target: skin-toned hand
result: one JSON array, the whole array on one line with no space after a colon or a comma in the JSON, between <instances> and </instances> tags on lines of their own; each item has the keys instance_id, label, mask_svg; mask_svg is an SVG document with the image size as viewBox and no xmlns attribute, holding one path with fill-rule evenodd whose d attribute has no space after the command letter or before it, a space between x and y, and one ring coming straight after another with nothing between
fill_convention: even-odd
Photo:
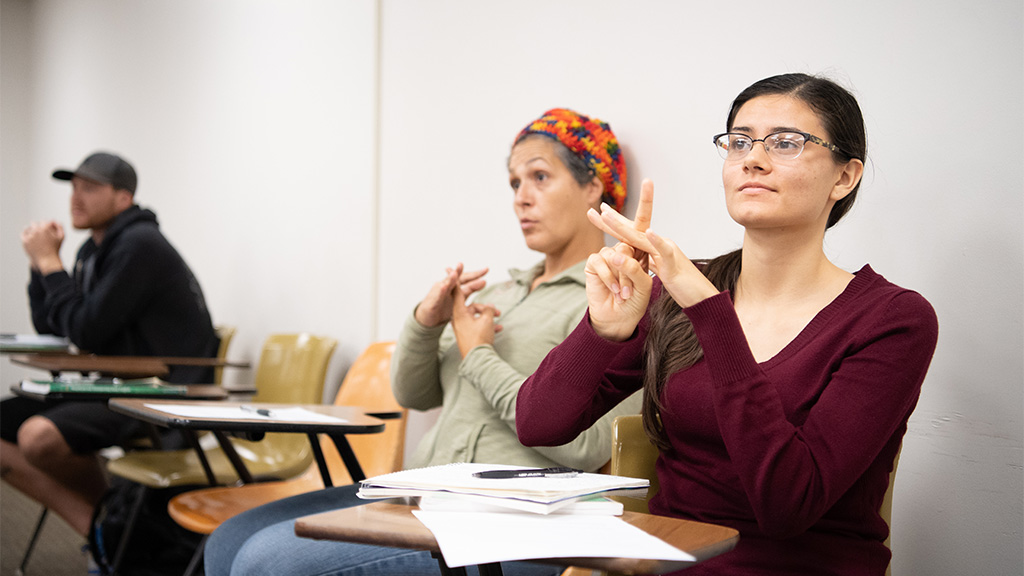
<instances>
[{"instance_id":1,"label":"skin-toned hand","mask_svg":"<svg viewBox=\"0 0 1024 576\"><path fill-rule=\"evenodd\" d=\"M59 250L65 237L63 227L55 221L32 223L22 231L21 236L22 245L30 260L30 266L44 275L63 269L62 263L59 256Z\"/></svg>"},{"instance_id":2,"label":"skin-toned hand","mask_svg":"<svg viewBox=\"0 0 1024 576\"><path fill-rule=\"evenodd\" d=\"M460 289L464 298L483 288L487 282L481 278L488 272L487 268L463 273L463 264L459 263L455 268L446 268L445 278L433 285L427 295L416 308L415 315L417 321L424 326L429 327L439 326L451 320L456 288Z\"/></svg>"},{"instance_id":3,"label":"skin-toned hand","mask_svg":"<svg viewBox=\"0 0 1024 576\"><path fill-rule=\"evenodd\" d=\"M634 258L634 248L626 243L619 243L613 248L606 247L589 257L585 266L586 288L591 325L599 336L612 341L624 341L632 335L644 314L650 298L652 279L639 261Z\"/></svg>"},{"instance_id":4,"label":"skin-toned hand","mask_svg":"<svg viewBox=\"0 0 1024 576\"><path fill-rule=\"evenodd\" d=\"M688 307L718 293L717 289L696 267L674 242L658 235L649 229L639 229L637 223L620 215L609 206L602 204L600 213L592 209L587 214L594 225L633 249L635 254L644 253L650 255L650 267L657 273L665 288L681 307ZM609 271L607 276L602 279L611 291L624 300L630 299L635 290L642 298L645 307L650 294L642 295L644 288L636 284L638 279L627 266L616 273ZM642 186L639 206L637 211L641 226L649 223L653 208L653 183L646 179ZM621 254L623 250L616 246L616 251Z\"/></svg>"},{"instance_id":5,"label":"skin-toned hand","mask_svg":"<svg viewBox=\"0 0 1024 576\"><path fill-rule=\"evenodd\" d=\"M649 257L647 253L625 242L621 242L613 248L605 248L589 257L585 269L591 325L599 335L609 340L622 341L632 334L643 315L650 297L651 279L647 272ZM622 218L622 223L641 234L649 228L653 210L653 183L646 179L642 182L640 197L635 221ZM597 212L591 209L587 215L596 227L608 232ZM613 210L604 203L601 210Z\"/></svg>"},{"instance_id":6,"label":"skin-toned hand","mask_svg":"<svg viewBox=\"0 0 1024 576\"><path fill-rule=\"evenodd\" d=\"M465 358L472 349L480 345L493 344L495 333L501 330L501 326L494 323L494 318L500 315L500 311L491 305L466 302L466 296L463 291L455 291L451 323L462 358Z\"/></svg>"}]
</instances>

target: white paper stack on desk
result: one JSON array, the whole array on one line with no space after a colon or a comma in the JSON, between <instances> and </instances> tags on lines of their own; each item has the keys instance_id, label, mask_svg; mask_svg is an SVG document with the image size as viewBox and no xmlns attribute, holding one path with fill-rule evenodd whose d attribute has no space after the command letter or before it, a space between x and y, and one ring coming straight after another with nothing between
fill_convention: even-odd
<instances>
[{"instance_id":1,"label":"white paper stack on desk","mask_svg":"<svg viewBox=\"0 0 1024 576\"><path fill-rule=\"evenodd\" d=\"M569 477L528 477L501 479L475 477L473 473L496 470L521 470L522 466L470 463L458 463L447 465L401 471L367 479L361 482L358 496L365 499L376 499L402 497L419 497L421 510L471 511L475 512L508 510L547 514L558 513L622 515L622 504L602 496L610 492L645 490L649 487L649 481L644 479L589 473L582 473Z\"/></svg>"}]
</instances>

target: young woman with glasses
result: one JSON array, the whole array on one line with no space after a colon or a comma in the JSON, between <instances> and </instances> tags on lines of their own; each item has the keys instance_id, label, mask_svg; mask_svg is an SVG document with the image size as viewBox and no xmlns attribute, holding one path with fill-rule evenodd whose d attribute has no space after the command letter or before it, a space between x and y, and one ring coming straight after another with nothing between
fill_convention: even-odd
<instances>
[{"instance_id":1,"label":"young woman with glasses","mask_svg":"<svg viewBox=\"0 0 1024 576\"><path fill-rule=\"evenodd\" d=\"M692 262L673 242L649 229L654 187L648 180L642 187L637 221L629 221L607 206L590 213L592 223L621 241L590 257L586 267L589 313L573 333L553 351L520 390L517 405L517 432L524 445L557 444L575 436L630 393L644 389L644 427L661 452L657 467L661 489L649 504L653 513L733 526L742 533L736 549L688 570L686 574L805 574L884 575L891 555L884 543L889 530L879 513L894 462L937 341L937 319L923 296L892 284L866 265L853 274L832 264L823 251L824 233L848 211L858 191L866 156L866 138L860 109L851 94L831 81L802 74L789 74L763 79L744 90L733 103L724 132L712 139L724 158L723 181L727 211L744 229L742 249L708 261Z\"/></svg>"}]
</instances>

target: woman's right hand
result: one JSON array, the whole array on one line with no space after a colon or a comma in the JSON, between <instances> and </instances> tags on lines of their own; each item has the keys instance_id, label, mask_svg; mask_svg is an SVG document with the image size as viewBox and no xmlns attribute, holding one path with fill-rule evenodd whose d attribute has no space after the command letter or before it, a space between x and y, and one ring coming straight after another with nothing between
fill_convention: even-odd
<instances>
[{"instance_id":1,"label":"woman's right hand","mask_svg":"<svg viewBox=\"0 0 1024 576\"><path fill-rule=\"evenodd\" d=\"M606 247L589 257L585 267L586 287L591 325L597 334L606 340L622 342L632 335L644 314L650 299L652 279L639 260L634 257L634 247L625 243L619 243L613 248Z\"/></svg>"},{"instance_id":2,"label":"woman's right hand","mask_svg":"<svg viewBox=\"0 0 1024 576\"><path fill-rule=\"evenodd\" d=\"M451 321L455 290L460 289L464 297L468 297L485 286L486 282L482 277L488 272L487 268L463 273L463 264L459 263L455 268L446 268L446 274L444 278L433 285L426 296L417 307L415 311L415 318L422 325L426 327L436 327Z\"/></svg>"},{"instance_id":3,"label":"woman's right hand","mask_svg":"<svg viewBox=\"0 0 1024 576\"><path fill-rule=\"evenodd\" d=\"M623 341L631 336L643 315L649 302L652 280L648 273L649 256L638 240L645 240L644 233L650 226L653 209L653 184L648 178L642 182L635 220L630 221L603 204L601 214L591 208L587 216L595 226L621 241L613 248L604 248L599 252L590 256L585 269L591 325L599 335L608 340Z\"/></svg>"},{"instance_id":4,"label":"woman's right hand","mask_svg":"<svg viewBox=\"0 0 1024 576\"><path fill-rule=\"evenodd\" d=\"M679 248L675 243L649 230L653 203L653 183L645 178L642 184L636 219L631 221L603 203L600 214L592 208L587 214L593 224L619 240L622 244L631 248L633 257L646 272L647 265L657 274L665 289L681 307L686 308L718 293L717 289ZM623 287L622 299L629 298L628 286L633 282L632 276L625 274L618 279L618 285ZM628 250L617 246L616 250L623 254L629 254Z\"/></svg>"}]
</instances>

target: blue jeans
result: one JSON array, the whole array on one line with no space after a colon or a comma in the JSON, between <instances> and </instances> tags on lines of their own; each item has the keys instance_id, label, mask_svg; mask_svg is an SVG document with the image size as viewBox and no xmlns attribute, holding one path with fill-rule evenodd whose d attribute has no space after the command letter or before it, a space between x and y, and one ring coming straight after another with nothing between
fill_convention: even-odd
<instances>
[{"instance_id":1,"label":"blue jeans","mask_svg":"<svg viewBox=\"0 0 1024 576\"><path fill-rule=\"evenodd\" d=\"M205 551L205 572L207 576L366 576L374 575L413 576L440 574L438 563L428 552L341 542L324 541L300 538L294 534L294 520L299 517L362 504L367 502L356 497L357 485L349 485L312 492L273 502L242 513L222 524L208 539ZM563 570L556 566L524 562L509 562L501 564L505 576L555 576Z\"/></svg>"}]
</instances>

